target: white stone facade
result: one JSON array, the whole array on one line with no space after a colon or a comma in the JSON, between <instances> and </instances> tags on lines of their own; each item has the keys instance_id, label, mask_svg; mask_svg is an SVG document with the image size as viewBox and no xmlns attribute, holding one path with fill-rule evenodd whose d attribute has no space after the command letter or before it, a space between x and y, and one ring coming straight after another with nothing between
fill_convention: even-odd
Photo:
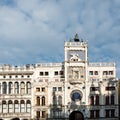
<instances>
[{"instance_id":1,"label":"white stone facade","mask_svg":"<svg viewBox=\"0 0 120 120\"><path fill-rule=\"evenodd\" d=\"M103 120L105 119L110 120L118 120L118 81L116 78L116 67L115 63L89 63L88 58L88 45L86 42L80 41L76 34L74 41L65 42L64 48L65 50L65 59L63 63L39 63L30 65L28 64L22 67L19 66L3 65L0 66L0 119L7 120L11 120L14 118L18 118L22 120L26 120L35 119L42 120L50 119L50 120L66 118L66 119L72 120L72 117L76 116L75 120L78 120L77 117L84 117L80 119L90 120L94 119L99 120L97 119Z\"/></svg>"}]
</instances>

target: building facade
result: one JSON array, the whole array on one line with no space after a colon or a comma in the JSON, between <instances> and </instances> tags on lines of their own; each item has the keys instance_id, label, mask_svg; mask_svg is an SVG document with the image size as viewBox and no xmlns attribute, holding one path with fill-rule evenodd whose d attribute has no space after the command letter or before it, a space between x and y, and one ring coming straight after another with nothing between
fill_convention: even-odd
<instances>
[{"instance_id":1,"label":"building facade","mask_svg":"<svg viewBox=\"0 0 120 120\"><path fill-rule=\"evenodd\" d=\"M22 67L18 66L13 66L6 64L0 66L0 120L15 120L13 119L28 120L60 120L64 119L69 120L92 120L96 119L105 120L118 120L119 115L118 94L118 81L116 78L116 67L115 63L90 63L88 60L88 44L82 40L79 39L77 33L74 39L70 41L65 42L64 46L65 54L65 59L63 63L44 63L28 64Z\"/></svg>"}]
</instances>

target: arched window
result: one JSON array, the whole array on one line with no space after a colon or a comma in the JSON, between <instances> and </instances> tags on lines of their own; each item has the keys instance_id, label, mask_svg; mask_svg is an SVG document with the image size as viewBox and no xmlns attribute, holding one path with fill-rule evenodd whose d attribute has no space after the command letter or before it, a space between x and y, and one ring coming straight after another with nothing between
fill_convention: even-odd
<instances>
[{"instance_id":1,"label":"arched window","mask_svg":"<svg viewBox=\"0 0 120 120\"><path fill-rule=\"evenodd\" d=\"M36 98L36 104L37 106L40 105L40 97L38 95Z\"/></svg>"},{"instance_id":2,"label":"arched window","mask_svg":"<svg viewBox=\"0 0 120 120\"><path fill-rule=\"evenodd\" d=\"M7 83L5 82L3 82L3 94L7 94Z\"/></svg>"},{"instance_id":3,"label":"arched window","mask_svg":"<svg viewBox=\"0 0 120 120\"><path fill-rule=\"evenodd\" d=\"M17 113L19 112L19 103L16 99L14 102L14 112Z\"/></svg>"},{"instance_id":4,"label":"arched window","mask_svg":"<svg viewBox=\"0 0 120 120\"><path fill-rule=\"evenodd\" d=\"M29 82L28 81L26 86L27 88L27 92L26 90L27 94L31 94L31 83Z\"/></svg>"},{"instance_id":5,"label":"arched window","mask_svg":"<svg viewBox=\"0 0 120 120\"><path fill-rule=\"evenodd\" d=\"M57 98L54 94L53 99L53 105L57 105Z\"/></svg>"},{"instance_id":6,"label":"arched window","mask_svg":"<svg viewBox=\"0 0 120 120\"><path fill-rule=\"evenodd\" d=\"M29 100L27 100L26 105L26 112L29 113L30 113L31 109L31 101Z\"/></svg>"},{"instance_id":7,"label":"arched window","mask_svg":"<svg viewBox=\"0 0 120 120\"><path fill-rule=\"evenodd\" d=\"M58 96L58 105L62 105L62 96Z\"/></svg>"},{"instance_id":8,"label":"arched window","mask_svg":"<svg viewBox=\"0 0 120 120\"><path fill-rule=\"evenodd\" d=\"M19 94L19 83L17 82L15 82L15 94Z\"/></svg>"},{"instance_id":9,"label":"arched window","mask_svg":"<svg viewBox=\"0 0 120 120\"><path fill-rule=\"evenodd\" d=\"M114 101L115 98L113 94L111 96L111 102L112 106L115 102L114 103L115 99Z\"/></svg>"},{"instance_id":10,"label":"arched window","mask_svg":"<svg viewBox=\"0 0 120 120\"><path fill-rule=\"evenodd\" d=\"M23 82L21 82L21 94L25 94L25 83Z\"/></svg>"},{"instance_id":11,"label":"arched window","mask_svg":"<svg viewBox=\"0 0 120 120\"><path fill-rule=\"evenodd\" d=\"M1 82L0 85L0 94L2 94L1 91Z\"/></svg>"},{"instance_id":12,"label":"arched window","mask_svg":"<svg viewBox=\"0 0 120 120\"><path fill-rule=\"evenodd\" d=\"M21 100L20 103L20 112L25 112L25 104L24 100Z\"/></svg>"},{"instance_id":13,"label":"arched window","mask_svg":"<svg viewBox=\"0 0 120 120\"><path fill-rule=\"evenodd\" d=\"M96 95L96 105L99 105L99 95Z\"/></svg>"},{"instance_id":14,"label":"arched window","mask_svg":"<svg viewBox=\"0 0 120 120\"><path fill-rule=\"evenodd\" d=\"M106 101L106 105L109 105L109 96L106 96L106 100L104 101Z\"/></svg>"},{"instance_id":15,"label":"arched window","mask_svg":"<svg viewBox=\"0 0 120 120\"><path fill-rule=\"evenodd\" d=\"M8 103L8 111L9 113L13 113L13 104L11 100L9 100Z\"/></svg>"},{"instance_id":16,"label":"arched window","mask_svg":"<svg viewBox=\"0 0 120 120\"><path fill-rule=\"evenodd\" d=\"M46 97L42 96L42 106L46 105L45 104L45 98Z\"/></svg>"},{"instance_id":17,"label":"arched window","mask_svg":"<svg viewBox=\"0 0 120 120\"><path fill-rule=\"evenodd\" d=\"M7 113L7 105L6 101L2 101L2 113Z\"/></svg>"},{"instance_id":18,"label":"arched window","mask_svg":"<svg viewBox=\"0 0 120 120\"><path fill-rule=\"evenodd\" d=\"M13 83L11 82L9 82L9 94L12 94L13 92Z\"/></svg>"},{"instance_id":19,"label":"arched window","mask_svg":"<svg viewBox=\"0 0 120 120\"><path fill-rule=\"evenodd\" d=\"M91 96L90 99L90 105L94 105L94 96Z\"/></svg>"}]
</instances>

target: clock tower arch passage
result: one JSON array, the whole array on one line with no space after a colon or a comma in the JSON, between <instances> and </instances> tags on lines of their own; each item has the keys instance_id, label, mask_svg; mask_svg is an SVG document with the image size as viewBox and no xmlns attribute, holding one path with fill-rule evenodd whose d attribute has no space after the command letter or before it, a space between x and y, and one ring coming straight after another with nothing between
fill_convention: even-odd
<instances>
[{"instance_id":1,"label":"clock tower arch passage","mask_svg":"<svg viewBox=\"0 0 120 120\"><path fill-rule=\"evenodd\" d=\"M83 114L79 111L73 111L69 116L69 120L84 120L84 118Z\"/></svg>"}]
</instances>

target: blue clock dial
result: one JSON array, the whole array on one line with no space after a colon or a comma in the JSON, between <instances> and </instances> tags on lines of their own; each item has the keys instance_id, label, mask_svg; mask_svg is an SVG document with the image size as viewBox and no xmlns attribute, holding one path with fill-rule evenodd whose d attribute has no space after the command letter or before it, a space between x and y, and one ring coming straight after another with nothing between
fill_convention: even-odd
<instances>
[{"instance_id":1,"label":"blue clock dial","mask_svg":"<svg viewBox=\"0 0 120 120\"><path fill-rule=\"evenodd\" d=\"M72 96L72 100L74 101L78 100L81 100L82 97L80 93L78 92L73 92L71 98Z\"/></svg>"}]
</instances>

